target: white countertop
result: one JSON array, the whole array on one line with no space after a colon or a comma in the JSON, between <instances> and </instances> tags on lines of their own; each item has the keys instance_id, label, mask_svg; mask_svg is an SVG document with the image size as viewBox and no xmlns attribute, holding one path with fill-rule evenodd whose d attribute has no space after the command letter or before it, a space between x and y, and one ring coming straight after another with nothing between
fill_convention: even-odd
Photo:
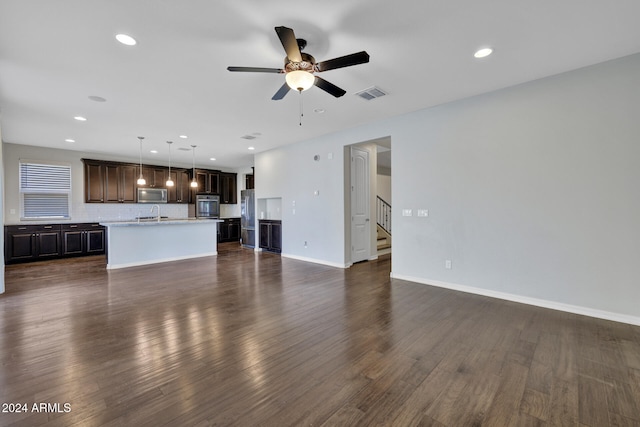
<instances>
[{"instance_id":1,"label":"white countertop","mask_svg":"<svg viewBox=\"0 0 640 427\"><path fill-rule=\"evenodd\" d=\"M184 218L166 218L159 221L151 219L147 219L138 221L137 220L123 221L110 221L100 222L100 225L108 227L144 226L176 225L206 223L214 223L223 222L223 220L213 219Z\"/></svg>"}]
</instances>

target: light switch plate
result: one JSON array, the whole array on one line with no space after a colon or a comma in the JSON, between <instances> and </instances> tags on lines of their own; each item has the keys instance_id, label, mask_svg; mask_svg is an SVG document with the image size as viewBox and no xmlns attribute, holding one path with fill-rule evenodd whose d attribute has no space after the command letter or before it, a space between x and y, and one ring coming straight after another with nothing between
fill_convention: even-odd
<instances>
[{"instance_id":1,"label":"light switch plate","mask_svg":"<svg viewBox=\"0 0 640 427\"><path fill-rule=\"evenodd\" d=\"M417 212L417 216L420 217L428 217L428 210L426 209L419 209Z\"/></svg>"},{"instance_id":2,"label":"light switch plate","mask_svg":"<svg viewBox=\"0 0 640 427\"><path fill-rule=\"evenodd\" d=\"M412 210L410 209L403 209L402 211L402 215L405 216L412 216Z\"/></svg>"}]
</instances>

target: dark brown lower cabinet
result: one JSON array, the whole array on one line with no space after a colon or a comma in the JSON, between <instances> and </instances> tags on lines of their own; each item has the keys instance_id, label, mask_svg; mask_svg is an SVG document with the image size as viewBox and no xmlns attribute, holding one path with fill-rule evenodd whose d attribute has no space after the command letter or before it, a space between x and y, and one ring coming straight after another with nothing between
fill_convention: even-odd
<instances>
[{"instance_id":1,"label":"dark brown lower cabinet","mask_svg":"<svg viewBox=\"0 0 640 427\"><path fill-rule=\"evenodd\" d=\"M18 262L54 258L60 256L60 225L18 225L18 226L5 226L5 263Z\"/></svg>"},{"instance_id":2,"label":"dark brown lower cabinet","mask_svg":"<svg viewBox=\"0 0 640 427\"><path fill-rule=\"evenodd\" d=\"M77 256L99 254L105 253L105 228L98 224L90 223L88 224L66 224L61 226L62 240L62 256Z\"/></svg>"},{"instance_id":3,"label":"dark brown lower cabinet","mask_svg":"<svg viewBox=\"0 0 640 427\"><path fill-rule=\"evenodd\" d=\"M265 250L273 252L281 253L282 247L281 240L282 242L282 226L280 220L259 220L259 247Z\"/></svg>"},{"instance_id":4,"label":"dark brown lower cabinet","mask_svg":"<svg viewBox=\"0 0 640 427\"><path fill-rule=\"evenodd\" d=\"M9 264L73 256L79 256L105 253L105 228L97 224L50 224L45 225L21 225L5 226L5 264Z\"/></svg>"},{"instance_id":5,"label":"dark brown lower cabinet","mask_svg":"<svg viewBox=\"0 0 640 427\"><path fill-rule=\"evenodd\" d=\"M225 242L240 241L240 230L241 232L240 218L225 218L223 222L218 224L218 242Z\"/></svg>"}]
</instances>

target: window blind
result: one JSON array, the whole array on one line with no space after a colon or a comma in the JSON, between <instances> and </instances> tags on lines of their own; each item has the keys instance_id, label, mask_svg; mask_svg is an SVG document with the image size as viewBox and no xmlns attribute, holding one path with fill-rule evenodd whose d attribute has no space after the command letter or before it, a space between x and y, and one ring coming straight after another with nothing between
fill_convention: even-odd
<instances>
[{"instance_id":1,"label":"window blind","mask_svg":"<svg viewBox=\"0 0 640 427\"><path fill-rule=\"evenodd\" d=\"M48 218L55 217L70 218L71 167L66 165L26 162L20 162L20 188L22 204L22 217L27 218Z\"/></svg>"}]
</instances>

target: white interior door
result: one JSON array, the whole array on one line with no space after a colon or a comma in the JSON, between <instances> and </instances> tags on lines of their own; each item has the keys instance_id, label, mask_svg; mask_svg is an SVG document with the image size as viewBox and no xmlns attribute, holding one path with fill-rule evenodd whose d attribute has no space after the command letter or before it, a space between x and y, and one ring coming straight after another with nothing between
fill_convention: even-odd
<instances>
[{"instance_id":1,"label":"white interior door","mask_svg":"<svg viewBox=\"0 0 640 427\"><path fill-rule=\"evenodd\" d=\"M351 241L352 247L351 259L352 263L370 259L371 245L370 202L369 161L369 151L356 147L351 147Z\"/></svg>"}]
</instances>

